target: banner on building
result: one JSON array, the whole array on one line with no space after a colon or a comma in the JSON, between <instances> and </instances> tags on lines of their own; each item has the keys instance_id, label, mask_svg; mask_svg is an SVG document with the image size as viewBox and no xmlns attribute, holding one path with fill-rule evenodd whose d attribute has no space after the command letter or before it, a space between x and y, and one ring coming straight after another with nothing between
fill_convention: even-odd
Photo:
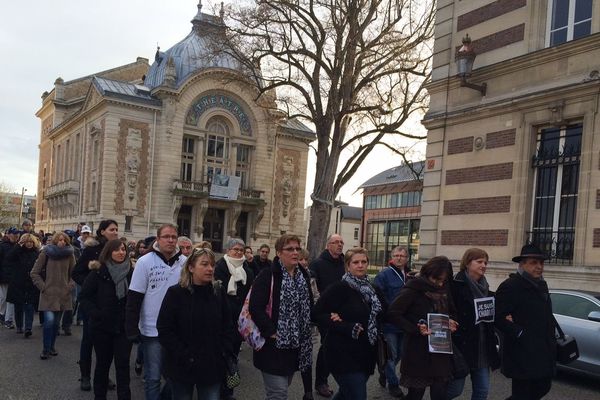
<instances>
[{"instance_id":1,"label":"banner on building","mask_svg":"<svg viewBox=\"0 0 600 400\"><path fill-rule=\"evenodd\" d=\"M212 180L209 194L211 198L223 199L228 200L237 200L241 181L241 177L233 176L216 174L212 176Z\"/></svg>"}]
</instances>

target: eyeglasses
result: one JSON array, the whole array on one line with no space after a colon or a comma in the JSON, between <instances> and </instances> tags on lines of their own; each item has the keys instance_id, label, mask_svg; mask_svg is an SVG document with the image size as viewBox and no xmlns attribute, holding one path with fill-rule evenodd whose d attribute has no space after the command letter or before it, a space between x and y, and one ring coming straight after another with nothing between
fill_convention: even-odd
<instances>
[{"instance_id":1,"label":"eyeglasses","mask_svg":"<svg viewBox=\"0 0 600 400\"><path fill-rule=\"evenodd\" d=\"M233 252L239 253L243 253L244 251L244 249L242 248L231 248L230 250Z\"/></svg>"},{"instance_id":2,"label":"eyeglasses","mask_svg":"<svg viewBox=\"0 0 600 400\"><path fill-rule=\"evenodd\" d=\"M173 235L164 235L159 237L160 239L171 240L177 240L178 238L177 236Z\"/></svg>"},{"instance_id":3,"label":"eyeglasses","mask_svg":"<svg viewBox=\"0 0 600 400\"><path fill-rule=\"evenodd\" d=\"M295 252L299 252L303 249L300 247L288 247L281 249L284 251L292 252L297 251Z\"/></svg>"}]
</instances>

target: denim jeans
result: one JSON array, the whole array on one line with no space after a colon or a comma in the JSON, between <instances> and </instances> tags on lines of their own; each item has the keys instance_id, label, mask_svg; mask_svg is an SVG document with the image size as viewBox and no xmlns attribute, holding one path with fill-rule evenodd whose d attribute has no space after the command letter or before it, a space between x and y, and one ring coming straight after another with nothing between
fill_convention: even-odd
<instances>
[{"instance_id":1,"label":"denim jeans","mask_svg":"<svg viewBox=\"0 0 600 400\"><path fill-rule=\"evenodd\" d=\"M350 373L342 373L344 374L333 373L334 378L339 386L338 392L333 396L332 400L367 400L367 382L369 377L370 376L363 372L354 372Z\"/></svg>"},{"instance_id":2,"label":"denim jeans","mask_svg":"<svg viewBox=\"0 0 600 400\"><path fill-rule=\"evenodd\" d=\"M15 322L17 329L23 329L23 326L26 331L31 331L33 322L34 308L33 304L14 303L15 311ZM23 324L23 317L24 319L24 327Z\"/></svg>"},{"instance_id":3,"label":"denim jeans","mask_svg":"<svg viewBox=\"0 0 600 400\"><path fill-rule=\"evenodd\" d=\"M293 374L288 376L273 375L263 371L262 373L265 390L265 400L288 400L288 389L293 379Z\"/></svg>"},{"instance_id":4,"label":"denim jeans","mask_svg":"<svg viewBox=\"0 0 600 400\"><path fill-rule=\"evenodd\" d=\"M58 333L60 320L62 315L62 311L44 311L43 338L43 351L48 352L54 348L57 334Z\"/></svg>"},{"instance_id":5,"label":"denim jeans","mask_svg":"<svg viewBox=\"0 0 600 400\"><path fill-rule=\"evenodd\" d=\"M219 400L220 394L220 383L212 384L214 385L204 386L191 384L174 381L170 379L168 382L171 389L173 400L193 400L193 395L194 387L196 388L198 400Z\"/></svg>"},{"instance_id":6,"label":"denim jeans","mask_svg":"<svg viewBox=\"0 0 600 400\"><path fill-rule=\"evenodd\" d=\"M141 336L141 342L143 347L144 357L144 380L145 400L161 400L161 385L162 359L162 349L158 339L158 337L153 337Z\"/></svg>"},{"instance_id":7,"label":"denim jeans","mask_svg":"<svg viewBox=\"0 0 600 400\"><path fill-rule=\"evenodd\" d=\"M470 374L472 385L472 391L471 400L487 400L490 384L490 373L489 368L479 368L477 369L471 369ZM448 385L447 392L447 399L450 400L460 396L463 392L466 378L461 378L459 379L451 380Z\"/></svg>"},{"instance_id":8,"label":"denim jeans","mask_svg":"<svg viewBox=\"0 0 600 400\"><path fill-rule=\"evenodd\" d=\"M385 367L385 374L389 387L399 387L399 379L396 372L396 368L401 358L402 337L403 337L402 333L383 333L388 346L388 360Z\"/></svg>"}]
</instances>

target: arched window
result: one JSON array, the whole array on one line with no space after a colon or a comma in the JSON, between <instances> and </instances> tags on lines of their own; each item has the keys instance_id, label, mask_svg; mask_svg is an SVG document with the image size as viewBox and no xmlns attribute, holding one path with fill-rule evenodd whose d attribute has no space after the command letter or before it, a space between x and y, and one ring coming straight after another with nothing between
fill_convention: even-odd
<instances>
[{"instance_id":1,"label":"arched window","mask_svg":"<svg viewBox=\"0 0 600 400\"><path fill-rule=\"evenodd\" d=\"M206 173L208 182L210 182L213 175L217 174L228 175L228 164L230 149L230 128L225 118L218 116L208 119L206 126L207 133L206 148Z\"/></svg>"}]
</instances>

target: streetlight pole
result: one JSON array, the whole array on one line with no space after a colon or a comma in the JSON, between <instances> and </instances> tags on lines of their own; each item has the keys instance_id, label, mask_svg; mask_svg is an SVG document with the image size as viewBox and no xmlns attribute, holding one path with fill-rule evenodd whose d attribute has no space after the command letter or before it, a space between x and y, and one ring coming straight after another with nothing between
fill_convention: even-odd
<instances>
[{"instance_id":1,"label":"streetlight pole","mask_svg":"<svg viewBox=\"0 0 600 400\"><path fill-rule=\"evenodd\" d=\"M24 205L24 198L25 192L28 190L24 187L22 187L21 199L20 203L20 207L18 219L18 225L20 228L22 221L22 216Z\"/></svg>"}]
</instances>

